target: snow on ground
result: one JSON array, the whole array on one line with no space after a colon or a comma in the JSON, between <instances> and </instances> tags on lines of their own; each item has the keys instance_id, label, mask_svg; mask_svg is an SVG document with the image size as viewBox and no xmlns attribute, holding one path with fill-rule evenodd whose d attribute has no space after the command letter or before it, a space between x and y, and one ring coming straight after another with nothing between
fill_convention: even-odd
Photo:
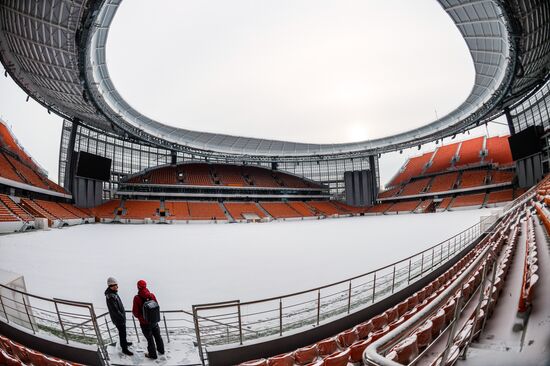
<instances>
[{"instance_id":1,"label":"snow on ground","mask_svg":"<svg viewBox=\"0 0 550 366\"><path fill-rule=\"evenodd\" d=\"M489 208L432 214L411 214L249 224L129 225L95 224L68 228L0 236L0 268L24 275L28 291L38 295L81 301L93 302L100 312L105 309L104 291L107 277L114 276L119 280L119 290L126 308L130 308L138 279L146 279L151 291L155 292L163 309L189 309L192 304L239 299L243 301L254 300L311 288L366 272L406 257L443 240L478 222L480 217L491 214Z\"/></svg>"}]
</instances>

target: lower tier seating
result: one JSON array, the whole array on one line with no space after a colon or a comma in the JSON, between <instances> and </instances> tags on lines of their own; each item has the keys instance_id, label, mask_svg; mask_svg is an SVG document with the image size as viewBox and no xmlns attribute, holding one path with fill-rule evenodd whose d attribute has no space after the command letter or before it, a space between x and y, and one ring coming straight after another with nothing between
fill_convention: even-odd
<instances>
[{"instance_id":1,"label":"lower tier seating","mask_svg":"<svg viewBox=\"0 0 550 366\"><path fill-rule=\"evenodd\" d=\"M478 194L473 194L457 196L453 201L450 207L453 208L465 207L470 206L480 206L484 203L485 197L485 193L482 193Z\"/></svg>"},{"instance_id":2,"label":"lower tier seating","mask_svg":"<svg viewBox=\"0 0 550 366\"><path fill-rule=\"evenodd\" d=\"M386 212L411 212L415 210L417 208L421 201L419 200L416 200L412 201L408 201L398 202L392 205Z\"/></svg>"},{"instance_id":3,"label":"lower tier seating","mask_svg":"<svg viewBox=\"0 0 550 366\"><path fill-rule=\"evenodd\" d=\"M26 347L5 337L0 334L0 365L13 366L35 365L38 366L64 366L79 365L79 364L66 361L47 355Z\"/></svg>"},{"instance_id":4,"label":"lower tier seating","mask_svg":"<svg viewBox=\"0 0 550 366\"><path fill-rule=\"evenodd\" d=\"M126 200L124 206L125 210L123 212L121 218L132 219L158 218L159 216L160 201L130 200Z\"/></svg>"},{"instance_id":5,"label":"lower tier seating","mask_svg":"<svg viewBox=\"0 0 550 366\"><path fill-rule=\"evenodd\" d=\"M235 220L239 220L248 219L252 217L256 216L260 218L265 218L266 216L262 210L254 203L246 202L225 202L224 205L230 214Z\"/></svg>"},{"instance_id":6,"label":"lower tier seating","mask_svg":"<svg viewBox=\"0 0 550 366\"><path fill-rule=\"evenodd\" d=\"M273 218L289 218L302 217L302 215L285 202L260 202L260 204L264 210L268 212Z\"/></svg>"}]
</instances>

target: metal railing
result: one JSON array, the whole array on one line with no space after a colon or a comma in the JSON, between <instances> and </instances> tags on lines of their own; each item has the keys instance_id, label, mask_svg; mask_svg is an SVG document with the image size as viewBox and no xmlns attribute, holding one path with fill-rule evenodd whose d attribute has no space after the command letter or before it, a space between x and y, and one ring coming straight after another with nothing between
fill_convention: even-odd
<instances>
[{"instance_id":1,"label":"metal railing","mask_svg":"<svg viewBox=\"0 0 550 366\"><path fill-rule=\"evenodd\" d=\"M375 270L337 282L303 291L255 301L243 302L236 300L216 303L193 305L193 311L196 333L201 359L205 361L205 347L212 346L234 344L241 345L251 341L274 336L282 336L299 329L312 327L366 307L402 289L411 283L434 271L476 240L496 222L497 217L493 215L481 218L479 223L440 243L404 259Z\"/></svg>"}]
</instances>

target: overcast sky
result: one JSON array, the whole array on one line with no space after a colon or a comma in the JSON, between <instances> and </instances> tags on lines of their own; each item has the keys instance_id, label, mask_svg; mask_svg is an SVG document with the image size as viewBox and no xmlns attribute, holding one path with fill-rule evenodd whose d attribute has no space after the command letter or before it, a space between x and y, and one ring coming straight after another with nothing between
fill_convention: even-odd
<instances>
[{"instance_id":1,"label":"overcast sky","mask_svg":"<svg viewBox=\"0 0 550 366\"><path fill-rule=\"evenodd\" d=\"M148 0L123 1L112 25L107 50L108 65L116 87L132 106L149 117L174 126L205 131L293 141L328 143L349 142L385 136L420 126L453 110L467 97L473 85L474 69L464 41L450 19L435 0L231 0L157 0L154 7ZM11 127L22 144L39 163L49 171L50 178L56 181L62 119L48 113L33 101L25 103L26 95L8 77L0 80L1 116ZM402 154L389 154L381 159L381 184L386 183L409 155L421 153L415 149ZM490 125L490 134L507 134L506 126ZM486 133L485 127L481 127L461 139Z\"/></svg>"}]
</instances>

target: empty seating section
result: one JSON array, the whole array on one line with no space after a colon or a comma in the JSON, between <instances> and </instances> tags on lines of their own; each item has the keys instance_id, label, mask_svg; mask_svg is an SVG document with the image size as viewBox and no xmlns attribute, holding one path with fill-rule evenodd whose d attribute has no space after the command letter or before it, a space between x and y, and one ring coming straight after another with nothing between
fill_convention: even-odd
<instances>
[{"instance_id":1,"label":"empty seating section","mask_svg":"<svg viewBox=\"0 0 550 366\"><path fill-rule=\"evenodd\" d=\"M254 216L259 216L257 217L261 218L267 217L255 203L245 202L241 203L233 202L225 202L224 205L232 217L237 220L246 219L250 218ZM247 216L248 213L252 216Z\"/></svg>"},{"instance_id":2,"label":"empty seating section","mask_svg":"<svg viewBox=\"0 0 550 366\"><path fill-rule=\"evenodd\" d=\"M274 179L272 171L255 167L247 166L243 168L243 175L245 179L251 183L251 185L259 187L281 187L281 185Z\"/></svg>"},{"instance_id":3,"label":"empty seating section","mask_svg":"<svg viewBox=\"0 0 550 366\"><path fill-rule=\"evenodd\" d=\"M513 199L513 189L505 189L507 190L494 191L489 193L487 199L487 204L491 204L505 202L512 201Z\"/></svg>"},{"instance_id":4,"label":"empty seating section","mask_svg":"<svg viewBox=\"0 0 550 366\"><path fill-rule=\"evenodd\" d=\"M186 184L204 186L211 186L214 184L211 177L210 173L210 169L208 165L204 164L186 164L178 168L178 171L182 170L184 178L184 183Z\"/></svg>"},{"instance_id":5,"label":"empty seating section","mask_svg":"<svg viewBox=\"0 0 550 366\"><path fill-rule=\"evenodd\" d=\"M26 210L30 212L36 217L46 218L47 219L53 221L57 219L56 217L52 215L52 214L40 206L38 205L33 201L29 199L25 199L21 198L21 204Z\"/></svg>"},{"instance_id":6,"label":"empty seating section","mask_svg":"<svg viewBox=\"0 0 550 366\"><path fill-rule=\"evenodd\" d=\"M0 202L16 216L22 220L26 222L34 221L34 217L30 214L23 208L10 198L9 196L0 194Z\"/></svg>"},{"instance_id":7,"label":"empty seating section","mask_svg":"<svg viewBox=\"0 0 550 366\"><path fill-rule=\"evenodd\" d=\"M463 171L460 180L460 184L459 188L469 188L481 186L485 185L487 177L488 171L486 170L471 170L467 171Z\"/></svg>"},{"instance_id":8,"label":"empty seating section","mask_svg":"<svg viewBox=\"0 0 550 366\"><path fill-rule=\"evenodd\" d=\"M420 200L416 200L414 201L403 201L395 203L387 212L411 212L415 210L417 208L421 201Z\"/></svg>"},{"instance_id":9,"label":"empty seating section","mask_svg":"<svg viewBox=\"0 0 550 366\"><path fill-rule=\"evenodd\" d=\"M454 172L456 173L451 173L439 175L434 178L431 183L430 187L429 192L438 192L449 191L454 188L458 177L458 173Z\"/></svg>"},{"instance_id":10,"label":"empty seating section","mask_svg":"<svg viewBox=\"0 0 550 366\"><path fill-rule=\"evenodd\" d=\"M446 210L450 205L453 199L452 197L446 197L440 202L438 206L438 210Z\"/></svg>"},{"instance_id":11,"label":"empty seating section","mask_svg":"<svg viewBox=\"0 0 550 366\"><path fill-rule=\"evenodd\" d=\"M334 205L342 212L348 213L359 214L366 212L366 207L357 207L348 205L339 201L331 201L333 205Z\"/></svg>"},{"instance_id":12,"label":"empty seating section","mask_svg":"<svg viewBox=\"0 0 550 366\"><path fill-rule=\"evenodd\" d=\"M302 215L295 210L285 202L260 202L260 204L264 210L268 212L273 218L287 218L302 217Z\"/></svg>"},{"instance_id":13,"label":"empty seating section","mask_svg":"<svg viewBox=\"0 0 550 366\"><path fill-rule=\"evenodd\" d=\"M219 178L221 184L225 186L232 186L243 187L249 185L243 176L241 170L241 166L221 165L215 165L213 169Z\"/></svg>"},{"instance_id":14,"label":"empty seating section","mask_svg":"<svg viewBox=\"0 0 550 366\"><path fill-rule=\"evenodd\" d=\"M474 291L482 284L482 270L490 267L497 257L486 253L499 254L506 243L517 241L517 224L519 217L516 210L498 223L494 231L482 240L464 256L438 277L418 291L394 306L360 323L333 336L285 354L241 363L240 366L267 365L336 365L363 364L363 354L368 346L402 324L421 310L431 305L430 311L408 328L398 333L400 338L389 340L388 346L383 346L385 357L404 365L411 363L436 339L446 341L448 337L437 337L443 332L448 330L454 317L456 305L460 304L463 309L472 309L466 307L468 300L474 295ZM453 340L456 345L450 352L450 357L457 357L459 348L464 346L464 342L469 340L467 333L460 333L465 329L479 331L484 311L495 304L497 297L489 297L478 314L465 311L465 316L469 319L470 328L462 328ZM465 281L458 284L455 291L443 295L444 291L461 278ZM440 354L432 353L428 357L437 358ZM513 230L509 240L507 235L510 230ZM479 258L484 252L486 257ZM493 286L487 287L488 292Z\"/></svg>"},{"instance_id":15,"label":"empty seating section","mask_svg":"<svg viewBox=\"0 0 550 366\"><path fill-rule=\"evenodd\" d=\"M187 202L183 201L165 201L164 206L167 213L167 219L172 220L188 220L192 219L189 211L189 207Z\"/></svg>"},{"instance_id":16,"label":"empty seating section","mask_svg":"<svg viewBox=\"0 0 550 366\"><path fill-rule=\"evenodd\" d=\"M149 218L153 219L159 216L158 212L160 207L160 201L131 200L129 200L124 202L124 209L123 213L122 218L131 219L142 219Z\"/></svg>"},{"instance_id":17,"label":"empty seating section","mask_svg":"<svg viewBox=\"0 0 550 366\"><path fill-rule=\"evenodd\" d=\"M35 365L40 366L68 366L77 365L79 364L69 362L47 355L26 347L21 344L17 343L2 335L0 335L0 365L13 366Z\"/></svg>"},{"instance_id":18,"label":"empty seating section","mask_svg":"<svg viewBox=\"0 0 550 366\"><path fill-rule=\"evenodd\" d=\"M276 172L275 175L275 179L282 183L283 187L292 188L305 188L316 187L316 185L312 185L307 181L303 179L298 178L298 177L280 172Z\"/></svg>"},{"instance_id":19,"label":"empty seating section","mask_svg":"<svg viewBox=\"0 0 550 366\"><path fill-rule=\"evenodd\" d=\"M310 217L314 216L314 212L313 211L306 203L302 202L296 202L292 201L287 203L288 205L302 216L305 217Z\"/></svg>"},{"instance_id":20,"label":"empty seating section","mask_svg":"<svg viewBox=\"0 0 550 366\"><path fill-rule=\"evenodd\" d=\"M147 178L151 184L159 184L170 185L177 184L176 171L174 167L164 167L164 168L152 170Z\"/></svg>"},{"instance_id":21,"label":"empty seating section","mask_svg":"<svg viewBox=\"0 0 550 366\"><path fill-rule=\"evenodd\" d=\"M389 189L385 191L379 193L378 198L386 198L393 197L397 195L401 189L401 187L397 187L395 188Z\"/></svg>"},{"instance_id":22,"label":"empty seating section","mask_svg":"<svg viewBox=\"0 0 550 366\"><path fill-rule=\"evenodd\" d=\"M513 179L514 179L515 173L511 171L502 171L494 170L490 172L490 184L508 183L512 183Z\"/></svg>"},{"instance_id":23,"label":"empty seating section","mask_svg":"<svg viewBox=\"0 0 550 366\"><path fill-rule=\"evenodd\" d=\"M74 214L55 202L41 200L35 199L34 202L42 208L53 216L62 220L69 219L76 219L79 217Z\"/></svg>"},{"instance_id":24,"label":"empty seating section","mask_svg":"<svg viewBox=\"0 0 550 366\"><path fill-rule=\"evenodd\" d=\"M329 216L342 214L346 214L348 212L346 212L341 209L340 209L331 202L329 201L310 201L306 202L308 206L310 206L317 215L324 215Z\"/></svg>"},{"instance_id":25,"label":"empty seating section","mask_svg":"<svg viewBox=\"0 0 550 366\"><path fill-rule=\"evenodd\" d=\"M87 218L92 217L91 213L84 209L79 208L73 205L65 203L57 203L62 207L76 216L80 218Z\"/></svg>"},{"instance_id":26,"label":"empty seating section","mask_svg":"<svg viewBox=\"0 0 550 366\"><path fill-rule=\"evenodd\" d=\"M389 209L393 204L394 203L380 203L382 204L378 204L374 205L367 209L367 212L370 213L383 213Z\"/></svg>"},{"instance_id":27,"label":"empty seating section","mask_svg":"<svg viewBox=\"0 0 550 366\"><path fill-rule=\"evenodd\" d=\"M408 182L412 178L421 175L426 165L430 160L434 152L429 152L417 157L411 158L408 160L404 168L401 168L401 170L392 180L389 184L389 186L395 186L404 183Z\"/></svg>"},{"instance_id":28,"label":"empty seating section","mask_svg":"<svg viewBox=\"0 0 550 366\"><path fill-rule=\"evenodd\" d=\"M18 217L17 217L4 205L0 202L0 222L9 222L20 221Z\"/></svg>"},{"instance_id":29,"label":"empty seating section","mask_svg":"<svg viewBox=\"0 0 550 366\"><path fill-rule=\"evenodd\" d=\"M422 213L427 212L428 208L429 209L433 202L433 199L425 199L427 200L423 200L416 209L417 212L421 212Z\"/></svg>"},{"instance_id":30,"label":"empty seating section","mask_svg":"<svg viewBox=\"0 0 550 366\"><path fill-rule=\"evenodd\" d=\"M459 158L455 165L456 166L463 166L473 164L479 164L481 161L481 154L483 146L484 137L479 137L473 139L467 140L462 142L460 148L459 154Z\"/></svg>"},{"instance_id":31,"label":"empty seating section","mask_svg":"<svg viewBox=\"0 0 550 366\"><path fill-rule=\"evenodd\" d=\"M494 137L488 138L486 142L486 146L487 154L484 159L487 162L505 165L509 165L513 163L512 156L508 141L508 136Z\"/></svg>"},{"instance_id":32,"label":"empty seating section","mask_svg":"<svg viewBox=\"0 0 550 366\"><path fill-rule=\"evenodd\" d=\"M12 180L13 181L21 182L25 183L25 181L17 174L9 160L6 157L1 151L0 153L0 177L1 177Z\"/></svg>"},{"instance_id":33,"label":"empty seating section","mask_svg":"<svg viewBox=\"0 0 550 366\"><path fill-rule=\"evenodd\" d=\"M114 219L116 215L118 215L119 214L118 209L119 208L121 203L120 200L116 199L117 200L111 200L104 203L92 209L92 211L96 217L103 218L107 218Z\"/></svg>"},{"instance_id":34,"label":"empty seating section","mask_svg":"<svg viewBox=\"0 0 550 366\"><path fill-rule=\"evenodd\" d=\"M474 194L462 195L455 198L451 205L451 208L455 208L471 206L481 206L484 202L486 194L484 193L480 193L478 194Z\"/></svg>"},{"instance_id":35,"label":"empty seating section","mask_svg":"<svg viewBox=\"0 0 550 366\"><path fill-rule=\"evenodd\" d=\"M417 195L423 193L424 190L428 184L431 178L424 178L422 179L416 180L409 183L404 187L399 196L403 197L406 196L413 195Z\"/></svg>"},{"instance_id":36,"label":"empty seating section","mask_svg":"<svg viewBox=\"0 0 550 366\"><path fill-rule=\"evenodd\" d=\"M440 172L451 168L452 164L452 160L455 156L459 145L459 143L454 143L454 144L442 146L436 150L435 155L430 166L426 169L426 173L431 173Z\"/></svg>"},{"instance_id":37,"label":"empty seating section","mask_svg":"<svg viewBox=\"0 0 550 366\"><path fill-rule=\"evenodd\" d=\"M6 156L10 162L14 167L23 177L28 184L41 188L45 189L49 189L49 186L45 184L39 176L31 169L11 156Z\"/></svg>"},{"instance_id":38,"label":"empty seating section","mask_svg":"<svg viewBox=\"0 0 550 366\"><path fill-rule=\"evenodd\" d=\"M220 206L217 202L188 202L188 206L190 215L192 219L199 220L227 220L227 217L224 213Z\"/></svg>"}]
</instances>

